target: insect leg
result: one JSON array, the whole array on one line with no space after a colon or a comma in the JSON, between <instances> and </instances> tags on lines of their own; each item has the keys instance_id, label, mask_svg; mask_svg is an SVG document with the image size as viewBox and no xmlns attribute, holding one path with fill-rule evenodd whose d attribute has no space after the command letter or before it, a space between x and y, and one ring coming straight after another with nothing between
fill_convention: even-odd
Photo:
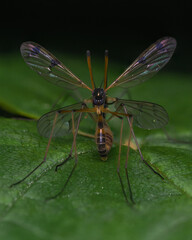
<instances>
[{"instance_id":1,"label":"insect leg","mask_svg":"<svg viewBox=\"0 0 192 240\"><path fill-rule=\"evenodd\" d=\"M138 142L134 133L133 128L131 124L131 122L128 116L127 115L127 119L130 127L130 130L134 139L136 145L140 155L142 161L156 174L164 180L164 178L165 177L161 176L161 174L154 170L143 157L143 156L140 149ZM128 115L128 114L127 110L125 106L123 106L123 108L126 114Z\"/></svg>"},{"instance_id":2,"label":"insect leg","mask_svg":"<svg viewBox=\"0 0 192 240\"><path fill-rule=\"evenodd\" d=\"M128 143L127 152L125 165L125 169L127 181L128 188L129 190L130 198L133 204L135 203L133 199L133 198L130 182L128 172L127 165L128 167L128 160L130 147L131 137L132 133L131 135L131 130L129 133ZM134 117L131 117L131 122L130 120L131 126L132 128L133 118Z\"/></svg>"},{"instance_id":3,"label":"insect leg","mask_svg":"<svg viewBox=\"0 0 192 240\"><path fill-rule=\"evenodd\" d=\"M120 161L121 151L122 141L123 125L123 117L122 120L120 132L120 136L119 149L118 161L117 168L117 172L121 186L123 194L125 198L127 204L130 205L130 204L127 197L123 183L120 173Z\"/></svg>"},{"instance_id":4,"label":"insect leg","mask_svg":"<svg viewBox=\"0 0 192 240\"><path fill-rule=\"evenodd\" d=\"M170 136L164 126L162 129L168 141L172 143L176 143L180 144L178 143L183 144L191 144L192 142L192 141L184 140L179 140Z\"/></svg>"},{"instance_id":5,"label":"insect leg","mask_svg":"<svg viewBox=\"0 0 192 240\"><path fill-rule=\"evenodd\" d=\"M74 115L72 111L72 124L73 134L73 138L75 138L75 132L74 119ZM76 140L74 144L75 152L75 159L77 159L77 153L76 142ZM78 134L78 131L77 132Z\"/></svg>"},{"instance_id":6,"label":"insect leg","mask_svg":"<svg viewBox=\"0 0 192 240\"><path fill-rule=\"evenodd\" d=\"M80 122L82 114L82 112L80 112L80 113L77 124L76 129L75 131L74 124L73 111L72 114L72 122L74 135L73 140L72 147L70 153L66 159L60 164L56 166L56 170L57 172L57 168L67 162L72 156L73 148L75 148L75 163L65 183L64 184L64 185L60 191L54 196L47 199L47 200L51 200L56 198L60 195L62 194L66 187L69 181L72 176L75 169L77 165L78 161L76 150L76 138Z\"/></svg>"},{"instance_id":7,"label":"insect leg","mask_svg":"<svg viewBox=\"0 0 192 240\"><path fill-rule=\"evenodd\" d=\"M73 137L73 141L71 149L69 154L67 158L62 162L56 166L55 171L56 171L59 169L57 168L63 165L72 157L72 153L75 145L77 143L75 143L78 131L81 118L83 112L87 112L91 117L92 115L91 113L93 112L92 109L88 109L86 104L84 103L82 103L82 108L78 110L74 110L73 112L78 112L80 113L77 124L75 133ZM73 119L72 122L74 121ZM73 118L73 115L72 116Z\"/></svg>"},{"instance_id":8,"label":"insect leg","mask_svg":"<svg viewBox=\"0 0 192 240\"><path fill-rule=\"evenodd\" d=\"M52 138L52 137L54 130L54 129L58 115L58 112L56 112L55 117L53 121L53 125L51 131L51 132L48 143L46 149L43 161L38 165L29 173L22 179L17 182L12 184L12 185L9 186L12 187L22 182L26 179L33 173L45 162L46 162L46 160L48 152Z\"/></svg>"},{"instance_id":9,"label":"insect leg","mask_svg":"<svg viewBox=\"0 0 192 240\"><path fill-rule=\"evenodd\" d=\"M55 171L57 171L59 167L63 165L72 157L72 153L74 148L74 146L76 150L76 139L77 135L80 122L82 114L82 113L81 111L78 119L77 127L76 128L76 132L74 129L74 122L73 111L72 113L72 120L73 136L73 141L71 149L69 154L67 158L62 162L56 166Z\"/></svg>"},{"instance_id":10,"label":"insect leg","mask_svg":"<svg viewBox=\"0 0 192 240\"><path fill-rule=\"evenodd\" d=\"M117 116L112 114L107 120L108 123L110 121L115 117ZM116 110L117 113L119 109L123 107L121 106L119 106ZM112 102L112 105L114 102L116 101Z\"/></svg>"}]
</instances>

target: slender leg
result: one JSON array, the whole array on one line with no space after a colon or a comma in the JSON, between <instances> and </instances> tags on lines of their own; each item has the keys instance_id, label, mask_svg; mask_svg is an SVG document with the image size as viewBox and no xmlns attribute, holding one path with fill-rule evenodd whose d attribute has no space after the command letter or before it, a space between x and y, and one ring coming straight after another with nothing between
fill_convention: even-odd
<instances>
[{"instance_id":1,"label":"slender leg","mask_svg":"<svg viewBox=\"0 0 192 240\"><path fill-rule=\"evenodd\" d=\"M73 141L71 149L69 154L67 158L62 162L56 166L55 171L57 171L59 167L65 164L72 156L72 153L75 146L76 149L76 139L78 131L81 118L82 114L82 112L80 112L80 113L77 124L76 131L73 130L73 132L75 132L73 137ZM74 127L74 122L73 113L72 116L72 127Z\"/></svg>"},{"instance_id":2,"label":"slender leg","mask_svg":"<svg viewBox=\"0 0 192 240\"><path fill-rule=\"evenodd\" d=\"M144 159L142 154L137 140L132 127L131 124L129 117L127 117L128 122L130 127L130 130L134 139L136 145L140 155L142 161L156 174L162 179L164 180L164 178L165 177L161 176L161 174L156 171L147 163L145 159ZM123 106L125 113L128 114L127 110L125 106Z\"/></svg>"},{"instance_id":3,"label":"slender leg","mask_svg":"<svg viewBox=\"0 0 192 240\"><path fill-rule=\"evenodd\" d=\"M72 121L73 135L73 139L75 136L75 131L74 120L74 116L72 111ZM76 140L74 144L75 152L75 159L77 159L77 153L76 142Z\"/></svg>"},{"instance_id":4,"label":"slender leg","mask_svg":"<svg viewBox=\"0 0 192 240\"><path fill-rule=\"evenodd\" d=\"M127 204L130 205L130 204L127 197L123 183L120 173L120 161L121 151L122 141L123 125L123 117L122 120L120 134L119 150L118 161L117 168L117 172L120 182L123 194L125 198Z\"/></svg>"},{"instance_id":5,"label":"slender leg","mask_svg":"<svg viewBox=\"0 0 192 240\"><path fill-rule=\"evenodd\" d=\"M74 135L73 140L72 146L70 152L70 154L68 156L61 164L57 165L55 170L57 171L58 167L59 167L67 162L72 156L73 149L75 148L75 163L65 183L64 184L64 185L60 191L55 195L49 198L47 198L47 200L51 200L56 198L60 195L62 194L66 187L69 181L72 176L75 169L77 165L78 161L76 150L76 139L79 126L82 114L82 111L79 116L76 128L76 129L75 131L74 125L74 121L73 112L72 115L72 123Z\"/></svg>"},{"instance_id":6,"label":"slender leg","mask_svg":"<svg viewBox=\"0 0 192 240\"><path fill-rule=\"evenodd\" d=\"M54 131L54 129L58 115L58 113L56 113L55 116L53 123L52 130L51 128L51 133L49 139L46 149L44 158L42 162L37 166L28 174L22 179L21 180L17 182L12 184L12 185L9 186L12 187L22 182L26 179L33 173L45 162L46 162L46 160L48 152L52 138L53 133Z\"/></svg>"},{"instance_id":7,"label":"slender leg","mask_svg":"<svg viewBox=\"0 0 192 240\"><path fill-rule=\"evenodd\" d=\"M128 141L127 153L126 157L125 168L126 175L128 188L129 190L130 198L133 204L135 203L133 199L133 198L130 182L127 168L128 164L128 160L130 147L131 137L131 132L130 130ZM131 117L131 121L130 121L131 123L131 125L132 127L133 117Z\"/></svg>"},{"instance_id":8,"label":"slender leg","mask_svg":"<svg viewBox=\"0 0 192 240\"><path fill-rule=\"evenodd\" d=\"M70 174L67 179L64 185L60 191L55 195L46 199L48 201L56 198L62 194L66 187L75 169L77 165L77 160L76 158L75 163L73 167L71 172L70 173Z\"/></svg>"},{"instance_id":9,"label":"slender leg","mask_svg":"<svg viewBox=\"0 0 192 240\"><path fill-rule=\"evenodd\" d=\"M185 144L191 144L192 142L192 141L183 140L179 140L174 138L170 136L165 128L166 127L162 128L163 131L166 136L167 140L172 143Z\"/></svg>"}]
</instances>

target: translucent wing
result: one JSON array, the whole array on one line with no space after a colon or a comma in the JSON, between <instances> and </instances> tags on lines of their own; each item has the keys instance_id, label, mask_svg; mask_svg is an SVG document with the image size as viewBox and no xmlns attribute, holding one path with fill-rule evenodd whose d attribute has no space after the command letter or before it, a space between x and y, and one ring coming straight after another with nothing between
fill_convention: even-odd
<instances>
[{"instance_id":1,"label":"translucent wing","mask_svg":"<svg viewBox=\"0 0 192 240\"><path fill-rule=\"evenodd\" d=\"M33 42L24 42L21 46L21 53L26 63L35 71L40 75L44 77L47 80L53 83L66 89L74 89L80 87L86 88L90 90L92 90L90 88L77 77L64 65L55 57L48 51L44 48L38 44Z\"/></svg>"},{"instance_id":2,"label":"translucent wing","mask_svg":"<svg viewBox=\"0 0 192 240\"><path fill-rule=\"evenodd\" d=\"M167 124L169 119L168 115L165 109L161 106L157 104L148 102L129 100L124 100L118 99L115 104L116 110L118 112L125 113L125 112L122 106L123 105L127 108L127 113L133 116L133 124L137 126L144 129L152 129L161 128Z\"/></svg>"},{"instance_id":3,"label":"translucent wing","mask_svg":"<svg viewBox=\"0 0 192 240\"><path fill-rule=\"evenodd\" d=\"M58 115L52 136L55 137L61 137L67 134L71 133L72 129L72 110L77 110L82 108L82 103L78 103L53 111L49 112L45 114L39 119L37 124L38 130L40 134L41 135L45 137L50 137L51 132L56 114L57 113ZM73 112L75 127L77 124L80 112Z\"/></svg>"},{"instance_id":4,"label":"translucent wing","mask_svg":"<svg viewBox=\"0 0 192 240\"><path fill-rule=\"evenodd\" d=\"M107 90L113 87L118 86L127 87L131 87L136 85L142 82L151 77L156 73L169 61L173 54L176 47L176 40L173 38L169 37L165 37L160 39L153 44L142 53L124 72L105 90Z\"/></svg>"}]
</instances>

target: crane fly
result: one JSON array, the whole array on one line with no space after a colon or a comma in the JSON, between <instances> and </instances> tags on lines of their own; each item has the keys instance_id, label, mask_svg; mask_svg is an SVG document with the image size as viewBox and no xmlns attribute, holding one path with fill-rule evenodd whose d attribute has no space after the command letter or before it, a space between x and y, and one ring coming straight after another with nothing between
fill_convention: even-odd
<instances>
[{"instance_id":1,"label":"crane fly","mask_svg":"<svg viewBox=\"0 0 192 240\"><path fill-rule=\"evenodd\" d=\"M163 176L159 173L144 159L133 129L133 125L145 129L154 129L161 128L168 123L168 115L165 109L161 106L157 104L143 101L127 100L109 96L108 91L113 88L120 86L126 89L141 83L151 77L156 73L169 61L173 54L176 47L176 40L171 37L165 37L158 40L147 48L118 78L108 85L108 79L107 75L108 69L108 50L105 51L104 82L97 88L93 78L91 63L91 56L90 51L87 51L87 60L91 83L91 87L87 85L75 75L63 64L47 50L38 44L33 42L24 42L21 46L21 53L26 63L35 71L47 80L59 86L72 91L76 89L83 88L90 92L91 97L81 102L46 113L39 119L37 125L40 135L49 138L44 158L41 163L37 166L21 180L11 185L11 187L23 182L27 178L34 172L46 161L49 148L52 138L66 135L72 132L73 138L70 153L66 159L56 166L56 170L62 165L66 163L74 155L75 163L63 187L59 193L52 198L56 197L62 193L70 179L76 167L78 162L76 146L76 140L80 124L84 114L87 114L96 123L95 140L98 151L102 161L106 161L108 154L111 149L113 142L113 134L109 126L110 119L117 118L121 121L119 151L117 165L117 172L120 182L123 194L127 203L134 203L127 167L128 161L131 137L133 138L137 147L141 160L156 174L164 180ZM125 162L126 183L129 190L127 194L120 174L120 163L122 139L123 127L124 120L128 121L129 127L129 132L127 152ZM109 109L110 104L115 107L115 112ZM88 107L88 103L92 103L92 107ZM130 199L128 201L128 194Z\"/></svg>"}]
</instances>

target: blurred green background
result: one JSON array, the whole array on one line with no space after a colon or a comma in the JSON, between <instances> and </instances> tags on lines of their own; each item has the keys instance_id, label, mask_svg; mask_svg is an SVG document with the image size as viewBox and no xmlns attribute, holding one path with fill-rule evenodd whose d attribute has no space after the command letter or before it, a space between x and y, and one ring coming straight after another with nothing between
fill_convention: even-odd
<instances>
[{"instance_id":1,"label":"blurred green background","mask_svg":"<svg viewBox=\"0 0 192 240\"><path fill-rule=\"evenodd\" d=\"M192 126L191 121L192 117L191 104L192 76L191 63L192 43L190 10L187 2L183 1L179 3L170 1L152 2L104 1L90 2L62 1L45 1L3 3L1 8L4 13L0 17L1 26L0 51L0 210L0 239L40 239L44 240L79 239L129 239L133 240L182 239L191 239L192 209ZM85 82L89 84L89 75L85 55L87 48L91 51L94 77L98 83L103 79L104 63L104 50L109 49L109 82L113 81L144 50L152 43L164 36L171 36L176 38L178 44L175 52L170 62L154 77L145 83L131 89L124 97L130 96L134 99L154 102L164 106L169 114L170 121L165 130L173 140L169 140L163 130L148 131L135 128L136 135L140 144L142 152L146 160L165 177L164 182L156 176L140 161L138 153L132 149L130 153L129 170L131 184L136 205L132 208L126 205L116 172L118 153L118 147L115 143L105 164L100 161L94 141L79 135L77 143L79 164L63 195L53 201L45 202L46 198L56 194L62 187L73 165L73 159L55 174L54 167L65 158L69 152L72 140L71 136L65 136L61 139L52 140L46 164L23 183L10 190L9 185L23 177L38 164L42 161L48 140L38 135L36 127L36 120L43 114L49 111L52 105L63 92L62 89L47 82L31 70L22 59L19 48L22 42L31 40L40 44L50 51ZM95 126L85 118L80 128L89 133L94 133ZM65 93L59 106L66 106L77 101ZM126 180L124 172L124 164L126 153L125 145L122 149L122 159L121 174L127 191ZM115 141L118 140L120 124L116 121L111 123ZM111 97L119 94L116 90L110 92ZM125 138L128 131L125 124Z\"/></svg>"}]
</instances>

